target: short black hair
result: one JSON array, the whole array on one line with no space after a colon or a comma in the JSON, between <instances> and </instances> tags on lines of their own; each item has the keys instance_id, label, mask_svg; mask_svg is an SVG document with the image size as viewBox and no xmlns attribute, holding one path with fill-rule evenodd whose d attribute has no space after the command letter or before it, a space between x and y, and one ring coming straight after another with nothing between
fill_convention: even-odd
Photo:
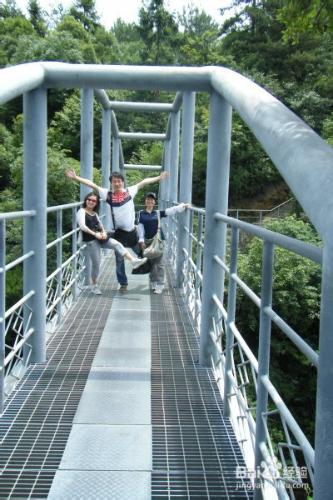
<instances>
[{"instance_id":1,"label":"short black hair","mask_svg":"<svg viewBox=\"0 0 333 500\"><path fill-rule=\"evenodd\" d=\"M115 178L120 179L124 182L125 181L124 177L121 173L117 172L112 173L109 177L109 181L112 182L112 179Z\"/></svg>"},{"instance_id":2,"label":"short black hair","mask_svg":"<svg viewBox=\"0 0 333 500\"><path fill-rule=\"evenodd\" d=\"M156 201L157 201L157 197L155 193L153 192L149 192L145 194L144 199L148 198L152 198Z\"/></svg>"}]
</instances>

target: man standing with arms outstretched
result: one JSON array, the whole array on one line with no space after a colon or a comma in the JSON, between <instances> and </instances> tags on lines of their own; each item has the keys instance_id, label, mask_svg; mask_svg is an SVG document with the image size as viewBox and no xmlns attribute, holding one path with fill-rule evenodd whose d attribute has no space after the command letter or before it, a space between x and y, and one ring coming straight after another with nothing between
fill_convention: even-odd
<instances>
[{"instance_id":1,"label":"man standing with arms outstretched","mask_svg":"<svg viewBox=\"0 0 333 500\"><path fill-rule=\"evenodd\" d=\"M124 177L118 172L112 173L110 177L111 190L97 186L94 182L88 179L78 176L73 169L66 171L67 178L77 181L93 189L99 194L100 198L109 204L111 211L111 231L120 230L126 238L128 236L129 242L132 238L135 228L135 215L134 198L139 190L145 186L163 180L168 176L168 172L162 172L158 177L149 177L144 179L138 183L125 189L124 184ZM127 292L128 281L125 270L124 258L116 253L116 273L121 292ZM136 245L137 238L135 244L129 243L130 248ZM120 241L126 246L123 241Z\"/></svg>"}]
</instances>

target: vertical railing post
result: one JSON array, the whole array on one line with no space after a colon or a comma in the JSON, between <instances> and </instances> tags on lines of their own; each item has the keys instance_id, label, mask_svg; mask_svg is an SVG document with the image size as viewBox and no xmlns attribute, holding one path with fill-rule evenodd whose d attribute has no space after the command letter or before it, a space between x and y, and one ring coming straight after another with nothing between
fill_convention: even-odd
<instances>
[{"instance_id":1,"label":"vertical railing post","mask_svg":"<svg viewBox=\"0 0 333 500\"><path fill-rule=\"evenodd\" d=\"M178 202L178 182L179 160L179 146L180 124L180 113L179 111L176 113L171 113L171 123L170 146L170 170L169 189L169 193L168 197L171 203Z\"/></svg>"},{"instance_id":2,"label":"vertical railing post","mask_svg":"<svg viewBox=\"0 0 333 500\"><path fill-rule=\"evenodd\" d=\"M264 415L267 411L268 397L268 392L263 382L263 378L269 376L270 351L271 339L271 318L266 314L265 309L271 307L272 303L273 264L274 260L274 246L272 243L265 241L263 252L262 277L260 311L259 340L258 361L257 395L256 416L255 449L255 471L260 470L260 465L264 458L262 454L261 447L266 440L266 432L265 428ZM262 494L260 486L260 478L256 477L256 486L254 496L256 500L262 499Z\"/></svg>"},{"instance_id":3,"label":"vertical railing post","mask_svg":"<svg viewBox=\"0 0 333 500\"><path fill-rule=\"evenodd\" d=\"M58 282L57 291L57 298L59 301L57 304L57 315L58 317L57 319L58 323L61 319L62 313L62 279L63 275L62 270L62 264L63 260L62 255L63 250L62 235L62 229L63 223L62 225L63 217L62 210L56 212L57 241L59 240L56 245L56 263L58 272L57 275L57 284Z\"/></svg>"},{"instance_id":4,"label":"vertical railing post","mask_svg":"<svg viewBox=\"0 0 333 500\"><path fill-rule=\"evenodd\" d=\"M170 113L170 137L168 149L168 170L170 175L168 180L167 191L168 206L171 206L178 201L179 181L179 150L180 128L180 112L175 113ZM170 238L170 242L175 252L175 239L177 232L177 224L173 218L168 218L162 223L167 224L168 228L168 233L173 236Z\"/></svg>"},{"instance_id":5,"label":"vertical railing post","mask_svg":"<svg viewBox=\"0 0 333 500\"><path fill-rule=\"evenodd\" d=\"M198 320L201 309L200 291L201 289L201 281L198 274L199 271L202 272L202 249L201 245L203 237L203 215L200 211L198 215L197 241L198 241L196 248L196 270L195 287L196 291L195 298L196 296L195 305L195 324L199 330L200 325Z\"/></svg>"},{"instance_id":6,"label":"vertical railing post","mask_svg":"<svg viewBox=\"0 0 333 500\"><path fill-rule=\"evenodd\" d=\"M77 294L77 275L78 259L76 254L78 245L77 244L77 232L75 231L72 236L72 255L74 255L73 264L73 274L74 282L72 288L72 292L73 300L76 300ZM77 210L74 206L72 209L72 229L73 231L77 228L76 215Z\"/></svg>"},{"instance_id":7,"label":"vertical railing post","mask_svg":"<svg viewBox=\"0 0 333 500\"><path fill-rule=\"evenodd\" d=\"M24 137L23 206L24 210L35 210L36 214L34 217L28 217L24 219L24 253L34 250L34 256L24 263L23 269L24 295L31 290L35 293L30 302L33 313L31 326L34 330L31 340L32 350L30 359L32 363L44 362L46 355L46 266L47 218L46 210L47 206L47 95L45 89L39 88L23 95L24 123ZM24 321L26 326L27 314Z\"/></svg>"},{"instance_id":8,"label":"vertical railing post","mask_svg":"<svg viewBox=\"0 0 333 500\"><path fill-rule=\"evenodd\" d=\"M5 304L6 282L5 264L6 258L6 238L5 240L6 229L5 220L0 220L0 371L0 415L3 411L4 398L4 385L5 369L4 365L5 355Z\"/></svg>"},{"instance_id":9,"label":"vertical railing post","mask_svg":"<svg viewBox=\"0 0 333 500\"><path fill-rule=\"evenodd\" d=\"M110 167L111 159L111 109L106 109L108 110L103 110L102 127L102 188L109 188ZM104 202L102 202L102 209L103 223L104 227L109 229L111 225L111 214L108 205Z\"/></svg>"},{"instance_id":10,"label":"vertical railing post","mask_svg":"<svg viewBox=\"0 0 333 500\"><path fill-rule=\"evenodd\" d=\"M166 187L167 183L167 179L163 181L163 182L159 184L158 201L158 206L160 210L161 210L166 208L166 200L167 194ZM164 142L163 154L162 163L162 170L166 171L166 162L167 150L166 146L167 142L168 141Z\"/></svg>"},{"instance_id":11,"label":"vertical railing post","mask_svg":"<svg viewBox=\"0 0 333 500\"><path fill-rule=\"evenodd\" d=\"M192 199L192 183L193 161L194 130L195 116L195 93L186 91L183 95L182 120L182 140L181 163L180 177L179 198L180 202L187 202L191 203ZM183 248L189 249L189 233L185 231L185 227L189 228L190 212L187 210L178 216L179 221L178 226L177 252L176 271L176 282L178 287L182 287L182 272L185 256L183 252Z\"/></svg>"},{"instance_id":12,"label":"vertical railing post","mask_svg":"<svg viewBox=\"0 0 333 500\"><path fill-rule=\"evenodd\" d=\"M323 246L323 268L321 312L320 327L319 350L319 361L317 385L316 419L315 442L315 453L314 500L330 500L333 489L333 450L332 439L333 417L333 400L332 396L333 376L332 362L333 344L333 239L330 233Z\"/></svg>"},{"instance_id":13,"label":"vertical railing post","mask_svg":"<svg viewBox=\"0 0 333 500\"><path fill-rule=\"evenodd\" d=\"M94 93L92 88L83 88L81 91L81 152L80 160L81 158L81 166L80 175L91 180L93 179L93 107ZM90 259L84 264L86 265L85 278L85 284L90 285ZM87 195L90 190L91 189L81 183L80 188L80 196L82 200Z\"/></svg>"},{"instance_id":14,"label":"vertical railing post","mask_svg":"<svg viewBox=\"0 0 333 500\"><path fill-rule=\"evenodd\" d=\"M165 209L169 207L169 191L170 179L169 177L159 184L162 191L159 196L159 197L163 199L163 203L162 206L159 202L159 209ZM165 142L164 166L164 170L170 174L170 159L171 155L170 150L170 139ZM164 224L164 228L167 234L167 245L169 252L173 245L172 234L172 226L168 220L168 217Z\"/></svg>"},{"instance_id":15,"label":"vertical railing post","mask_svg":"<svg viewBox=\"0 0 333 500\"><path fill-rule=\"evenodd\" d=\"M93 177L93 107L94 93L92 88L83 88L81 91L81 139L80 156L81 166L80 175L91 180ZM81 184L80 189L81 200L90 190L88 187Z\"/></svg>"},{"instance_id":16,"label":"vertical railing post","mask_svg":"<svg viewBox=\"0 0 333 500\"><path fill-rule=\"evenodd\" d=\"M224 276L223 269L213 260L216 253L224 260L226 241L226 224L216 221L214 217L215 211L227 215L228 203L228 194L230 162L231 125L232 107L220 96L215 92L211 95L210 110L206 186L205 246L204 251L202 305L200 340L200 365L209 366L212 354L215 350L210 335L210 331L212 327L212 319L215 308L212 297L215 293L218 297L222 297L224 285Z\"/></svg>"},{"instance_id":17,"label":"vertical railing post","mask_svg":"<svg viewBox=\"0 0 333 500\"><path fill-rule=\"evenodd\" d=\"M237 288L236 283L233 277L237 272L237 258L238 246L239 232L238 228L233 226L232 229L231 254L229 273L228 299L227 316L226 340L225 357L224 389L224 416L230 417L230 403L229 399L232 387L230 375L232 374L233 348L234 336L231 327L235 320L236 306L236 296Z\"/></svg>"},{"instance_id":18,"label":"vertical railing post","mask_svg":"<svg viewBox=\"0 0 333 500\"><path fill-rule=\"evenodd\" d=\"M119 172L120 170L120 139L114 136L112 136L112 172Z\"/></svg>"}]
</instances>

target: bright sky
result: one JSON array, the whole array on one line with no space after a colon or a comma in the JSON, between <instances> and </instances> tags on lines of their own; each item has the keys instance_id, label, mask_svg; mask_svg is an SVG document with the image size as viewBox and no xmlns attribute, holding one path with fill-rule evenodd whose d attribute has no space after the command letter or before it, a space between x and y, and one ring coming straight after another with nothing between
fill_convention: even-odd
<instances>
[{"instance_id":1,"label":"bright sky","mask_svg":"<svg viewBox=\"0 0 333 500\"><path fill-rule=\"evenodd\" d=\"M102 24L108 29L112 26L116 19L120 17L126 22L136 22L138 19L138 12L142 5L142 0L95 0L96 9L100 17ZM231 3L231 0L166 0L165 4L170 12L182 12L182 9L190 4L195 6L209 14L216 22L221 23L222 19L219 12L219 8L227 6ZM61 3L64 7L68 7L74 2L71 0L65 0L61 1L53 0L39 0L40 7L50 13L53 7ZM24 11L28 4L28 0L16 0L16 5Z\"/></svg>"}]
</instances>

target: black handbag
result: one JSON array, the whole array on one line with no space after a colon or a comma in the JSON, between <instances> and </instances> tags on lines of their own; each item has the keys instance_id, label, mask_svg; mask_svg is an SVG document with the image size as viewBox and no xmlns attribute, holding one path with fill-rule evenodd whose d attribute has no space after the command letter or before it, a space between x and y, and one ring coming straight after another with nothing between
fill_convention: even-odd
<instances>
[{"instance_id":1,"label":"black handbag","mask_svg":"<svg viewBox=\"0 0 333 500\"><path fill-rule=\"evenodd\" d=\"M146 274L150 273L152 266L151 261L147 260L146 262L137 268L136 268L132 270L132 274Z\"/></svg>"},{"instance_id":2,"label":"black handbag","mask_svg":"<svg viewBox=\"0 0 333 500\"><path fill-rule=\"evenodd\" d=\"M137 230L135 227L132 231L128 231L118 228L116 228L114 215L112 205L110 205L112 218L113 222L113 226L115 230L114 233L111 233L113 238L120 242L124 247L127 247L132 248L136 246L138 242L139 237L138 236Z\"/></svg>"}]
</instances>

